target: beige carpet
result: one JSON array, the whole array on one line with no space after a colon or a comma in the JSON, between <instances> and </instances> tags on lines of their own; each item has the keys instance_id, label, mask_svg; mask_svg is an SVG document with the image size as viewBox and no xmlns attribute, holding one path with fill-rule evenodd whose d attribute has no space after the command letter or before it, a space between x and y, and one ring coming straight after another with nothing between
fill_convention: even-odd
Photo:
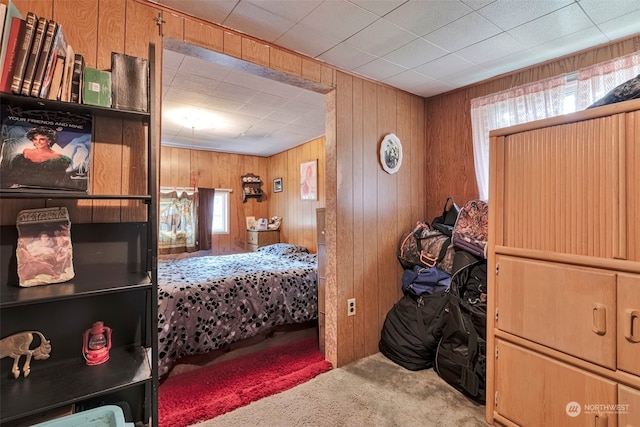
<instances>
[{"instance_id":1,"label":"beige carpet","mask_svg":"<svg viewBox=\"0 0 640 427\"><path fill-rule=\"evenodd\" d=\"M287 391L263 399L208 421L197 424L198 427L291 427L298 426L321 427L346 426L351 427L469 427L486 426L484 419L485 407L474 403L440 379L432 369L413 372L399 366L378 353L341 368L322 374L310 381Z\"/></svg>"}]
</instances>

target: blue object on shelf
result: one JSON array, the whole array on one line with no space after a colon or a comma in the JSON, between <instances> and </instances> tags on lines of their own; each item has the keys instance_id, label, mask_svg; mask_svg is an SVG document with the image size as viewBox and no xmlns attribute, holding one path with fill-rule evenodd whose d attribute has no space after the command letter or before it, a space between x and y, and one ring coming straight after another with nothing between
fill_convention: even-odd
<instances>
[{"instance_id":1,"label":"blue object on shelf","mask_svg":"<svg viewBox=\"0 0 640 427\"><path fill-rule=\"evenodd\" d=\"M134 423L126 423L122 409L116 405L105 405L89 410L80 412L45 422L37 424L31 427L133 427Z\"/></svg>"}]
</instances>

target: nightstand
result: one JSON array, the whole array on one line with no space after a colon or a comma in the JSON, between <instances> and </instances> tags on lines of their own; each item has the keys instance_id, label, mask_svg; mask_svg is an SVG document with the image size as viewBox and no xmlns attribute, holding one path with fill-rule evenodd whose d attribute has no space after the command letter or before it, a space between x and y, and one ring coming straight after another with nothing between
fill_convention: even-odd
<instances>
[{"instance_id":1,"label":"nightstand","mask_svg":"<svg viewBox=\"0 0 640 427\"><path fill-rule=\"evenodd\" d=\"M251 251L256 251L260 247L281 242L280 241L279 234L279 230L266 230L262 231L254 230L247 230L246 250Z\"/></svg>"}]
</instances>

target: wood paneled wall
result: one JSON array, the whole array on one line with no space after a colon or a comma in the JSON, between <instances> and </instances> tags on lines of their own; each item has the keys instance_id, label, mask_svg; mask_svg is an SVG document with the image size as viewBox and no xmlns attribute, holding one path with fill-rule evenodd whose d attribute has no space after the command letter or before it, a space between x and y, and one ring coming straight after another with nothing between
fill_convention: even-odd
<instances>
[{"instance_id":1,"label":"wood paneled wall","mask_svg":"<svg viewBox=\"0 0 640 427\"><path fill-rule=\"evenodd\" d=\"M317 247L315 209L324 205L324 138L319 138L269 158L162 146L161 151L160 184L164 187L193 187L191 173L195 174L197 187L233 189L230 198L230 234L215 234L212 239L212 252L214 255L245 252L246 231L245 217L269 218L275 215L283 217L280 236L281 242L303 245L315 253ZM300 195L300 163L315 159L318 160L318 201L302 201ZM260 202L251 197L243 204L242 197L241 175L252 173L261 177L266 198ZM273 182L275 178L283 178L283 192L273 193Z\"/></svg>"},{"instance_id":2,"label":"wood paneled wall","mask_svg":"<svg viewBox=\"0 0 640 427\"><path fill-rule=\"evenodd\" d=\"M88 59L86 65L108 70L111 50L146 57L149 42L162 46L163 36L190 43L331 87L336 90L327 94L327 114L325 164L325 196L327 228L327 255L326 348L328 360L337 367L376 352L380 329L386 313L400 295L400 267L394 250L402 232L418 219L429 219L439 214L446 197L451 194L459 203L477 197L472 151L470 104L472 98L569 71L638 50L640 45L638 37L608 45L426 100L389 87L341 72L328 65L253 38L171 10L146 0L91 0L79 1L57 0L14 0L20 11L32 11L62 23L70 43ZM136 146L127 145L126 125L105 123L105 126L123 126L122 135L116 144L96 141L93 166L104 163L101 173L108 173L97 192L118 192L122 188L139 191L131 172L143 157ZM125 202L81 202L71 211L72 221L133 220L140 212ZM404 148L403 166L397 174L389 175L382 171L378 161L379 142L390 131L399 136ZM12 224L19 208L38 206L40 202L2 200L0 223ZM356 298L356 316L347 317L347 298ZM159 135L160 121L157 113L152 133ZM159 15L164 23L160 29L155 23ZM153 94L159 106L161 90ZM268 171L255 173L273 178ZM288 177L284 182L285 192L289 185ZM270 210L266 215L280 214ZM160 87L159 72L155 77Z\"/></svg>"},{"instance_id":3,"label":"wood paneled wall","mask_svg":"<svg viewBox=\"0 0 640 427\"><path fill-rule=\"evenodd\" d=\"M576 71L582 68L635 52L640 50L640 34L626 39L582 51L578 53L549 61L515 72L444 94L426 99L425 111L426 115L427 177L429 184L427 203L427 218L433 218L439 214L448 195L452 195L459 204L478 197L473 156L470 105L472 99L544 79Z\"/></svg>"}]
</instances>

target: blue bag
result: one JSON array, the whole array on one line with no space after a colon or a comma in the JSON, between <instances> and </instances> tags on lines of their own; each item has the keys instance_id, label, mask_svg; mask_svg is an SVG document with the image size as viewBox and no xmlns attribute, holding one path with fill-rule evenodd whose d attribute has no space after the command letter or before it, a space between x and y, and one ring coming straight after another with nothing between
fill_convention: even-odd
<instances>
[{"instance_id":1,"label":"blue bag","mask_svg":"<svg viewBox=\"0 0 640 427\"><path fill-rule=\"evenodd\" d=\"M410 293L417 296L428 294L432 294L444 291L448 288L451 282L451 276L445 272L435 267L428 267L414 266L411 270L408 269L403 272L402 279L402 290L404 294Z\"/></svg>"}]
</instances>

